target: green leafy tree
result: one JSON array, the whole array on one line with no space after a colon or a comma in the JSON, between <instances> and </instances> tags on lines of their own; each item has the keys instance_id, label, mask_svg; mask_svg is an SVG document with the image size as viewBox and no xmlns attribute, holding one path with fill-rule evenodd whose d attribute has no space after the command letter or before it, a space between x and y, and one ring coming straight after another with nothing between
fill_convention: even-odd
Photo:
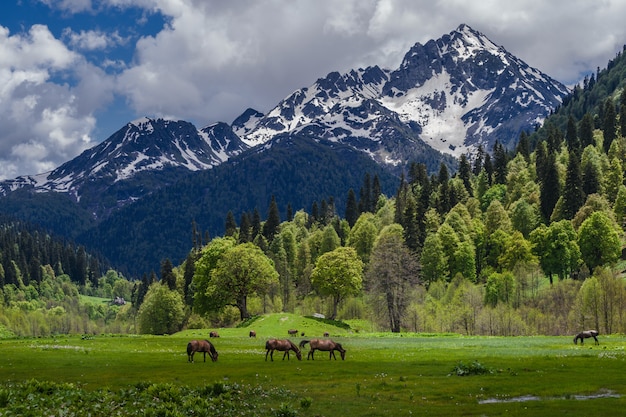
<instances>
[{"instance_id":1,"label":"green leafy tree","mask_svg":"<svg viewBox=\"0 0 626 417\"><path fill-rule=\"evenodd\" d=\"M400 234L392 233L381 234L372 252L371 258L366 277L371 292L384 300L385 305L391 331L396 333L400 332L402 322L409 304L409 297L411 288L418 283L418 267L416 259L410 249L404 243Z\"/></svg>"},{"instance_id":2,"label":"green leafy tree","mask_svg":"<svg viewBox=\"0 0 626 417\"><path fill-rule=\"evenodd\" d=\"M321 296L332 296L332 311L330 319L335 319L337 315L337 310L339 303L349 296L358 294L362 288L363 272L363 263L359 257L355 249L351 247L339 247L333 251L325 253L318 258L316 265L311 274L311 283Z\"/></svg>"},{"instance_id":3,"label":"green leafy tree","mask_svg":"<svg viewBox=\"0 0 626 417\"><path fill-rule=\"evenodd\" d=\"M154 283L150 287L138 312L137 320L140 332L146 334L171 334L180 330L185 316L184 311L184 304L181 295L176 291L171 291L166 286L159 283Z\"/></svg>"},{"instance_id":4,"label":"green leafy tree","mask_svg":"<svg viewBox=\"0 0 626 417\"><path fill-rule=\"evenodd\" d=\"M251 243L247 243L238 245L227 251L221 256L211 274L211 278L207 289L206 294L215 310L219 310L229 304L239 308L241 321L250 317L247 306L248 296L255 294L262 296L267 293L271 286L279 285L279 276L271 259L264 254L259 247Z\"/></svg>"},{"instance_id":5,"label":"green leafy tree","mask_svg":"<svg viewBox=\"0 0 626 417\"><path fill-rule=\"evenodd\" d=\"M619 258L621 254L621 243L618 232L612 220L603 212L594 212L588 219L583 222L579 230L579 242L582 258L590 271L594 271L595 267L613 265Z\"/></svg>"},{"instance_id":6,"label":"green leafy tree","mask_svg":"<svg viewBox=\"0 0 626 417\"><path fill-rule=\"evenodd\" d=\"M370 253L372 249L378 233L378 229L376 223L376 219L373 214L368 212L361 215L355 224L350 233L348 245L356 249L356 251L365 264L368 262Z\"/></svg>"},{"instance_id":7,"label":"green leafy tree","mask_svg":"<svg viewBox=\"0 0 626 417\"><path fill-rule=\"evenodd\" d=\"M213 301L207 293L211 280L211 274L216 267L218 262L224 254L236 245L236 241L230 237L216 238L203 248L199 258L195 263L194 274L192 282L194 290L194 299L193 303L195 311L200 314L206 314L214 310Z\"/></svg>"},{"instance_id":8,"label":"green leafy tree","mask_svg":"<svg viewBox=\"0 0 626 417\"><path fill-rule=\"evenodd\" d=\"M420 260L422 267L422 277L427 284L440 280L440 279L445 280L449 276L448 265L448 260L445 255L443 245L438 233L429 233L426 237Z\"/></svg>"},{"instance_id":9,"label":"green leafy tree","mask_svg":"<svg viewBox=\"0 0 626 417\"><path fill-rule=\"evenodd\" d=\"M488 276L485 286L485 302L493 307L495 307L499 302L508 303L513 297L515 290L515 279L513 274L509 270L501 273L495 272Z\"/></svg>"},{"instance_id":10,"label":"green leafy tree","mask_svg":"<svg viewBox=\"0 0 626 417\"><path fill-rule=\"evenodd\" d=\"M581 254L578 244L578 236L570 221L566 220L562 220L557 222L553 222L549 227L543 225L533 231L530 235L530 239L533 253L539 258L539 262L542 269L549 277L551 285L553 282L553 275L556 274L560 279L564 279L579 267L581 258Z\"/></svg>"},{"instance_id":11,"label":"green leafy tree","mask_svg":"<svg viewBox=\"0 0 626 417\"><path fill-rule=\"evenodd\" d=\"M320 249L320 254L332 251L341 245L341 240L338 235L333 225L330 224L324 227Z\"/></svg>"}]
</instances>

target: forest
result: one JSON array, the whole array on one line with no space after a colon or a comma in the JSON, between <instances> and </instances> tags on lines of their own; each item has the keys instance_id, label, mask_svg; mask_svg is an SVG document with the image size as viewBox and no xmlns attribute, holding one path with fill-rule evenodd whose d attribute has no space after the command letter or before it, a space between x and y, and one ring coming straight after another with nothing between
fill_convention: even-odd
<instances>
[{"instance_id":1,"label":"forest","mask_svg":"<svg viewBox=\"0 0 626 417\"><path fill-rule=\"evenodd\" d=\"M424 164L412 164L400 180L394 196L382 194L378 177L364 172L361 190L348 190L344 217L338 216L333 197L314 203L309 210L288 211L284 220L273 198L264 221L258 212L226 216L224 235L208 239L195 227L191 232L191 249L185 261L177 266L164 258L159 273L144 274L141 280L129 280L77 247L65 247L43 232L17 228L14 221L3 221L0 274L0 333L19 336L65 333L136 333L170 334L182 329L236 326L265 313L284 311L367 324L376 330L396 332L457 333L472 335L563 335L594 327L604 334L626 332L626 285L622 252L626 213L626 188L623 168L626 162L626 62L621 53L605 68L586 78L536 132L522 133L514 150L499 146L460 158L458 171L452 174L443 163L436 175L429 175Z\"/></svg>"}]
</instances>

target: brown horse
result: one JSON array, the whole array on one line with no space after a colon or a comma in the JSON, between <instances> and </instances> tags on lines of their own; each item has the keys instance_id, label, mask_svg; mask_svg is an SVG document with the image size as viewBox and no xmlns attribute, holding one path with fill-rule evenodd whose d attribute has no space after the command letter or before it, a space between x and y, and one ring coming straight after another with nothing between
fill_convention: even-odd
<instances>
[{"instance_id":1,"label":"brown horse","mask_svg":"<svg viewBox=\"0 0 626 417\"><path fill-rule=\"evenodd\" d=\"M209 335L211 339L212 338L218 338L220 337L217 331L211 331Z\"/></svg>"},{"instance_id":2,"label":"brown horse","mask_svg":"<svg viewBox=\"0 0 626 417\"><path fill-rule=\"evenodd\" d=\"M215 348L213 344L207 340L193 340L188 343L187 348L188 362L194 362L194 356L195 352L202 352L204 355L204 362L206 362L206 355L208 351L212 360L215 363L218 359L218 353Z\"/></svg>"},{"instance_id":3,"label":"brown horse","mask_svg":"<svg viewBox=\"0 0 626 417\"><path fill-rule=\"evenodd\" d=\"M296 336L298 332L298 330L296 329L289 329L288 332L288 334L292 336Z\"/></svg>"},{"instance_id":4,"label":"brown horse","mask_svg":"<svg viewBox=\"0 0 626 417\"><path fill-rule=\"evenodd\" d=\"M576 345L579 338L582 346L584 343L584 339L588 338L592 338L595 340L595 344L599 346L599 342L597 338L599 334L599 332L595 330L589 330L578 333L574 338L574 342Z\"/></svg>"},{"instance_id":5,"label":"brown horse","mask_svg":"<svg viewBox=\"0 0 626 417\"><path fill-rule=\"evenodd\" d=\"M256 332L257 331L252 330L249 333L249 337L252 338L254 337L255 339L257 335Z\"/></svg>"},{"instance_id":6,"label":"brown horse","mask_svg":"<svg viewBox=\"0 0 626 417\"><path fill-rule=\"evenodd\" d=\"M289 361L289 351L293 350L295 353L298 360L302 360L301 351L294 343L287 339L282 340L276 339L269 339L266 343L266 353L265 360L267 361L268 352L272 361L273 361L273 354L274 350L282 351L284 352L283 359L284 361L285 355Z\"/></svg>"},{"instance_id":7,"label":"brown horse","mask_svg":"<svg viewBox=\"0 0 626 417\"><path fill-rule=\"evenodd\" d=\"M317 339L313 339L309 341L307 340L302 340L300 343L300 347L303 348L308 342L310 346L310 350L307 356L307 361L310 357L314 361L314 350L329 351L329 360L332 358L336 359L334 352L335 350L339 351L341 356L342 360L346 360L345 359L346 350L342 347L340 343L335 342L331 340Z\"/></svg>"}]
</instances>

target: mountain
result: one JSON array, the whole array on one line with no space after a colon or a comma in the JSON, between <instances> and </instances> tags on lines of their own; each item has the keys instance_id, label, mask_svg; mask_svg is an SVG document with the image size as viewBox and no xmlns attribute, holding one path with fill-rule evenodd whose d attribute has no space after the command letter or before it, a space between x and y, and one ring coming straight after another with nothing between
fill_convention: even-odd
<instances>
[{"instance_id":1,"label":"mountain","mask_svg":"<svg viewBox=\"0 0 626 417\"><path fill-rule=\"evenodd\" d=\"M380 164L402 168L410 161L441 159L439 152L457 157L464 153L473 153L480 146L490 152L496 140L511 150L515 145L521 132L534 130L568 93L568 89L557 81L529 66L467 25L461 25L453 32L423 45L416 43L406 54L399 68L390 72L376 66L342 73L332 72L309 87L298 90L283 100L265 116L259 119L256 127L247 129L240 138L251 147L263 143L277 134L304 132L332 141L348 144L367 153Z\"/></svg>"},{"instance_id":2,"label":"mountain","mask_svg":"<svg viewBox=\"0 0 626 417\"><path fill-rule=\"evenodd\" d=\"M511 150L522 131L532 131L564 98L568 90L555 80L530 67L465 24L455 30L424 45L417 43L407 52L399 68L393 70L372 66L342 73L332 72L309 86L293 92L265 114L249 108L230 124L221 122L199 129L187 121L143 118L127 124L109 138L51 172L0 182L0 211L16 215L93 246L114 260L132 269L153 267L164 256L176 258L191 247L187 242L193 221L214 235L223 233L225 214L230 210L237 217L256 208L263 214L272 194L295 210L310 208L312 202L333 196L339 213L345 208L341 203L350 188L358 189L365 173L384 177L387 195L395 191L389 184L398 184L398 177L413 162L424 163L429 173L436 173L443 162L454 172L459 154L472 152L480 147L490 152L496 140Z\"/></svg>"},{"instance_id":3,"label":"mountain","mask_svg":"<svg viewBox=\"0 0 626 417\"><path fill-rule=\"evenodd\" d=\"M217 123L199 130L190 122L143 118L127 124L106 140L48 173L21 177L0 183L0 192L5 194L22 187L37 192L51 191L66 194L91 212L96 217L106 217L109 212L141 198L157 189L170 185L190 171L197 171L212 168L248 148L226 123Z\"/></svg>"}]
</instances>

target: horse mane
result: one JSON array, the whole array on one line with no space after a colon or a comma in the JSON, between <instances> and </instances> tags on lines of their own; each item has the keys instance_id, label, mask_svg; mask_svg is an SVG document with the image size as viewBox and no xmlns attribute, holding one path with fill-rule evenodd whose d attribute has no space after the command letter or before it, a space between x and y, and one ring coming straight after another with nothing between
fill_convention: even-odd
<instances>
[{"instance_id":1,"label":"horse mane","mask_svg":"<svg viewBox=\"0 0 626 417\"><path fill-rule=\"evenodd\" d=\"M290 340L288 340L291 345L291 347L295 350L293 351L299 352L299 348Z\"/></svg>"}]
</instances>

